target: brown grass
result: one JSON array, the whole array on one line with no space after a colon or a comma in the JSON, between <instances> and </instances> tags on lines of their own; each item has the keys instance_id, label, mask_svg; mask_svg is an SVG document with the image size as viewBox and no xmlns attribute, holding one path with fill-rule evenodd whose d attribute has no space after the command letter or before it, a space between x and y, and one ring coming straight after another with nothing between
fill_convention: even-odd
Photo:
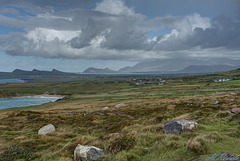
<instances>
[{"instance_id":1,"label":"brown grass","mask_svg":"<svg viewBox=\"0 0 240 161\"><path fill-rule=\"evenodd\" d=\"M89 145L93 145L103 149L106 153L114 155L123 151L127 151L138 146L142 146L153 147L157 145L165 146L173 150L181 147L183 143L186 143L187 149L197 155L207 154L208 148L208 143L217 143L224 138L220 135L214 133L199 135L198 131L193 134L191 133L185 135L189 135L187 143L183 141L183 136L169 136L164 133L163 127L165 123L173 119L191 119L198 122L205 120L207 125L208 120L229 117L229 111L231 107L240 103L233 95L226 94L222 95L192 96L178 98L156 99L136 101L128 101L125 107L117 109L111 108L122 101L117 100L102 100L92 101L78 99L80 100L57 102L45 109L41 109L27 110L28 109L0 113L0 129L5 132L1 134L0 145L0 150L8 147L15 142L22 144L30 142L37 146L39 156L51 156L51 153L62 155L66 153L70 156L62 156L57 159L62 160L72 158L73 151L78 144ZM38 128L50 123L56 126L56 132L43 136L37 135ZM237 100L230 106L226 108L226 104L230 103L231 98ZM222 104L214 105L212 100L221 100ZM100 110L107 105L112 109L105 111Z\"/></svg>"}]
</instances>

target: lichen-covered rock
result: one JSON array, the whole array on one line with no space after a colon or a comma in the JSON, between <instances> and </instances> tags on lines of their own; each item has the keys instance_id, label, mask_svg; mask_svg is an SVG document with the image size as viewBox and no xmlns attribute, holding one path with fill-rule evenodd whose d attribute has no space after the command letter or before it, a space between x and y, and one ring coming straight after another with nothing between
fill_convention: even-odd
<instances>
[{"instance_id":1,"label":"lichen-covered rock","mask_svg":"<svg viewBox=\"0 0 240 161\"><path fill-rule=\"evenodd\" d=\"M164 129L167 134L176 134L178 135L182 133L182 131L186 131L190 130L190 131L197 128L197 122L189 120L179 119L181 120L173 120L164 125Z\"/></svg>"},{"instance_id":2,"label":"lichen-covered rock","mask_svg":"<svg viewBox=\"0 0 240 161\"><path fill-rule=\"evenodd\" d=\"M40 129L39 128L38 134L45 135L52 132L55 132L56 130L54 126L55 125L49 124L45 126Z\"/></svg>"},{"instance_id":3,"label":"lichen-covered rock","mask_svg":"<svg viewBox=\"0 0 240 161\"><path fill-rule=\"evenodd\" d=\"M115 108L119 108L125 106L125 104L123 103L119 104L118 104L113 107Z\"/></svg>"},{"instance_id":4,"label":"lichen-covered rock","mask_svg":"<svg viewBox=\"0 0 240 161\"><path fill-rule=\"evenodd\" d=\"M77 144L79 145L75 148L74 153L74 161L79 161L94 160L98 160L98 158L104 155L104 154L103 150L100 149L96 147L87 145L83 145Z\"/></svg>"},{"instance_id":5,"label":"lichen-covered rock","mask_svg":"<svg viewBox=\"0 0 240 161\"><path fill-rule=\"evenodd\" d=\"M240 113L240 108L233 108L230 110L232 111L230 112L235 114Z\"/></svg>"}]
</instances>

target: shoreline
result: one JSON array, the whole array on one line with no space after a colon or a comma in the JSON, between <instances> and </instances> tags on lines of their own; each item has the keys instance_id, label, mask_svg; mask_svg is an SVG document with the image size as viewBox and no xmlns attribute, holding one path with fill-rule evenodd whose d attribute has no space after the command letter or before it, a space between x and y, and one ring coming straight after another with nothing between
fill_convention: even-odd
<instances>
[{"instance_id":1,"label":"shoreline","mask_svg":"<svg viewBox=\"0 0 240 161\"><path fill-rule=\"evenodd\" d=\"M29 95L25 96L13 97L4 97L0 98L0 100L9 99L9 100L13 99L13 100L18 98L21 99L21 98L24 99L22 98L31 99L37 98L44 99L50 99L51 101L44 102L40 104L33 104L24 106L10 107L12 106L5 108L0 108L0 112L9 111L15 110L18 109L22 109L31 108L31 106L40 105L51 102L56 102L65 98L65 96L61 95L53 95L45 94L42 94L38 95Z\"/></svg>"},{"instance_id":2,"label":"shoreline","mask_svg":"<svg viewBox=\"0 0 240 161\"><path fill-rule=\"evenodd\" d=\"M66 96L60 95L55 95L43 94L39 94L37 95L33 95L19 96L22 97L56 97L63 98Z\"/></svg>"},{"instance_id":3,"label":"shoreline","mask_svg":"<svg viewBox=\"0 0 240 161\"><path fill-rule=\"evenodd\" d=\"M60 97L58 98L62 99L67 96L64 95L60 95L52 94L54 95L50 94L23 94L13 93L15 94L7 93L0 93L0 99L5 98L17 98L32 97Z\"/></svg>"}]
</instances>

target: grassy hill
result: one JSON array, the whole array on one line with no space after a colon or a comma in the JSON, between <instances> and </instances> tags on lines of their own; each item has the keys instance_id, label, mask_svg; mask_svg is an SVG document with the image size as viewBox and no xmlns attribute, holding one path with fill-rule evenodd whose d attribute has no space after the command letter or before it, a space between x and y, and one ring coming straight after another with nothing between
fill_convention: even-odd
<instances>
[{"instance_id":1,"label":"grassy hill","mask_svg":"<svg viewBox=\"0 0 240 161\"><path fill-rule=\"evenodd\" d=\"M60 101L32 107L0 110L0 160L15 160L19 159L26 160L61 160L67 161L73 160L73 152L77 144L92 145L104 149L105 156L99 160L140 161L158 161L203 160L217 153L221 154L226 153L229 155L239 155L240 147L240 132L238 124L240 116L235 114L230 113L230 108L239 107L240 101L240 80L235 79L227 82L216 83L211 80L221 78L227 78L231 79L236 78L240 75L240 70L225 72L212 75L192 76L177 78L165 78L166 82L164 85L153 84L144 84L140 86L134 86L130 85L132 78L117 78L70 82L58 83L41 83L0 85L1 92L34 94L35 93L51 93L58 94L62 93L69 94L65 99ZM177 119L186 119L198 122L198 128L193 131L185 132L180 135L170 135L165 133L163 127L166 122ZM38 129L45 125L50 123L56 125L56 132L43 136L37 134ZM120 108L114 108L115 104L125 103L125 106ZM102 108L108 106L109 110L103 111ZM134 76L139 80L143 76ZM150 80L157 76L151 76Z\"/></svg>"}]
</instances>

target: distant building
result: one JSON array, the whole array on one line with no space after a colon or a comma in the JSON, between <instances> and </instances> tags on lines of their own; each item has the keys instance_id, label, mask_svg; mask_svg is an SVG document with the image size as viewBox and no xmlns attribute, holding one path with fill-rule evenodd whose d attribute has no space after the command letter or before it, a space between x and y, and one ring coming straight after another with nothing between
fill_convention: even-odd
<instances>
[{"instance_id":1,"label":"distant building","mask_svg":"<svg viewBox=\"0 0 240 161\"><path fill-rule=\"evenodd\" d=\"M223 82L230 81L232 79L213 79L214 82Z\"/></svg>"},{"instance_id":2,"label":"distant building","mask_svg":"<svg viewBox=\"0 0 240 161\"><path fill-rule=\"evenodd\" d=\"M132 79L130 83L130 85L137 86L143 85L144 84L148 85L152 84L163 85L165 84L165 80L163 80L159 78L155 79L146 78L144 79Z\"/></svg>"}]
</instances>

